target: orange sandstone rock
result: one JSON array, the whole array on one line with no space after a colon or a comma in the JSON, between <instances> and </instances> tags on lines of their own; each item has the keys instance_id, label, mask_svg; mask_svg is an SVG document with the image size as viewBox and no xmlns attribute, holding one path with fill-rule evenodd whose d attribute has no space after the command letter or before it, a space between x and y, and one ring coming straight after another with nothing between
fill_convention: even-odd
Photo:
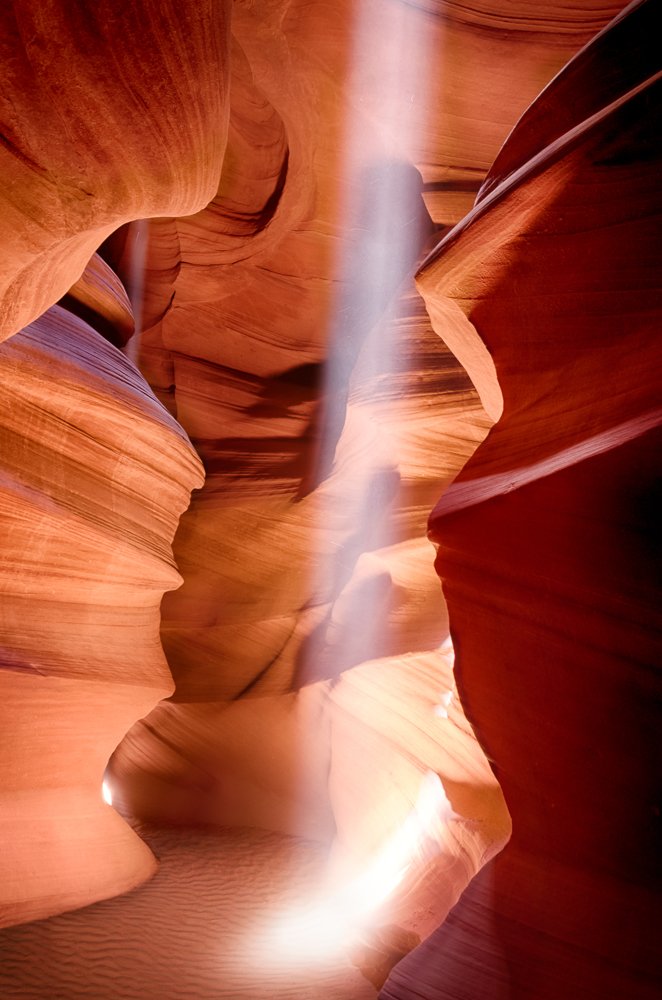
<instances>
[{"instance_id":1,"label":"orange sandstone rock","mask_svg":"<svg viewBox=\"0 0 662 1000\"><path fill-rule=\"evenodd\" d=\"M509 835L503 798L463 716L434 713L445 667L437 646L449 627L424 538L427 510L498 417L495 428L442 501L432 521L468 713L497 768L514 821L512 847L476 877L436 938L404 959L384 987L384 998L454 998L652 995L658 987L652 944L655 810L646 758L654 753L654 593L657 582L647 546L655 497L650 472L655 448L659 237L659 86L646 23L655 5L639 4L580 54L533 105L534 96L621 5L592 0L533 9L529 3L380 2L337 4L236 0L228 41L229 4L14 4L6 17L3 330L8 336L76 284L65 304L119 342L132 322L119 282L91 253L99 246L132 295L140 341L134 349L154 390L194 441L208 475L174 543L184 586L163 604L162 636L176 685L172 699L148 710L172 689L157 635L159 595L179 582L169 548L176 521L201 473L184 435L125 361L82 322L57 307L1 349L8 390L4 420L6 553L3 586L3 817L13 837L5 863L3 923L29 919L131 888L152 870L150 855L99 798L101 771L114 746L135 720L111 765L125 803L149 818L186 825L244 823L335 841L332 869L349 878L370 864L407 819L426 771L443 776L451 812L430 856L412 866L390 902L392 922L425 936ZM432 226L448 226L468 211L478 191L478 204L426 265L420 280L434 326L472 374L489 419L425 316L409 279ZM489 168L521 112L525 115ZM622 910L635 917L623 933Z\"/></svg>"},{"instance_id":2,"label":"orange sandstone rock","mask_svg":"<svg viewBox=\"0 0 662 1000\"><path fill-rule=\"evenodd\" d=\"M135 368L92 329L60 307L55 308L0 348L2 487L0 501L3 547L0 571L0 705L2 741L0 760L0 923L4 925L35 919L121 892L144 880L155 869L151 853L101 797L101 783L108 757L131 723L172 690L172 682L159 640L159 605L163 591L180 585L170 548L179 513L187 506L190 489L202 483L199 462L182 431L157 402Z\"/></svg>"},{"instance_id":3,"label":"orange sandstone rock","mask_svg":"<svg viewBox=\"0 0 662 1000\"><path fill-rule=\"evenodd\" d=\"M129 219L193 212L207 203L216 189L225 142L229 0L125 2L120 7L111 0L90 4L83 0L45 5L37 0L5 4L0 25L0 117L2 121L0 231L3 253L0 268L0 337L4 339L30 322L63 295L80 276L93 252L116 227Z\"/></svg>"}]
</instances>

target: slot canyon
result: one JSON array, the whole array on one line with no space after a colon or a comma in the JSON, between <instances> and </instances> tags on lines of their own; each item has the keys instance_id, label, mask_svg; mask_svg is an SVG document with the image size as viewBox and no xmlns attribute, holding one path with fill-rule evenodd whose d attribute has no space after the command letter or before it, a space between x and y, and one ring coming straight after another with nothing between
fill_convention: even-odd
<instances>
[{"instance_id":1,"label":"slot canyon","mask_svg":"<svg viewBox=\"0 0 662 1000\"><path fill-rule=\"evenodd\" d=\"M660 0L473 0L6 0L1 15L0 157L0 1000L658 1000L662 993L661 561L662 65Z\"/></svg>"}]
</instances>

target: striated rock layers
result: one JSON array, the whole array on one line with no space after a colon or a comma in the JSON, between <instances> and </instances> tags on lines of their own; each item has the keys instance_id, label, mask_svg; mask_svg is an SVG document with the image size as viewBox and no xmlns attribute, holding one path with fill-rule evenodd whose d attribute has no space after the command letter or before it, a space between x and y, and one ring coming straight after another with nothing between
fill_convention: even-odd
<instances>
[{"instance_id":1,"label":"striated rock layers","mask_svg":"<svg viewBox=\"0 0 662 1000\"><path fill-rule=\"evenodd\" d=\"M660 665L659 461L661 440L660 373L662 150L660 142L662 76L655 36L656 3L637 3L574 59L539 98L512 133L488 177L474 210L424 263L418 285L431 304L448 298L460 306L493 359L504 400L503 415L435 509L430 523L456 647L458 680L466 710L495 765L513 820L512 842L460 905L425 957L404 962L382 994L385 999L416 996L421 975L431 985L425 997L511 997L546 1000L562 996L652 998L659 995L660 789L659 729ZM476 969L472 955L479 951L493 970ZM477 930L472 941L461 938L467 920Z\"/></svg>"},{"instance_id":2,"label":"striated rock layers","mask_svg":"<svg viewBox=\"0 0 662 1000\"><path fill-rule=\"evenodd\" d=\"M2 124L0 214L0 340L24 327L69 290L103 239L125 221L163 213L188 213L204 206L213 195L219 177L227 124L227 55L230 0L147 0L118 4L113 0L58 2L18 0L4 4L0 25L0 120Z\"/></svg>"},{"instance_id":3,"label":"striated rock layers","mask_svg":"<svg viewBox=\"0 0 662 1000\"><path fill-rule=\"evenodd\" d=\"M396 968L382 991L388 1000L652 996L659 987L653 945L654 840L659 814L650 779L654 751L656 570L648 543L657 508L651 473L658 423L654 324L659 322L659 102L652 3L639 3L585 48L534 102L551 76L621 8L619 3L565 1L533 12L529 3L366 0L366 4L237 0L231 3L29 3L5 14L2 336L41 316L1 347L3 518L0 805L2 923L25 921L127 890L153 870L151 854L99 797L104 764L128 729L109 769L116 796L136 814L160 823L256 826L331 842L331 883L352 885L424 814L425 834L382 916L424 937L487 861L442 928ZM492 863L511 831L503 796L454 696L447 621L425 534L429 508L496 422L430 521L457 649L462 699L502 783L513 820L512 844ZM358 960L376 985L415 938L382 933ZM169 544L201 469L187 434L204 464L207 481L182 520L173 548L184 585L163 602L158 635L160 595L179 583ZM424 264L419 280L429 319L411 275L435 232L461 219L477 203ZM167 412L116 347L129 339L136 314L137 337L127 345ZM443 340L471 374L479 399Z\"/></svg>"},{"instance_id":4,"label":"striated rock layers","mask_svg":"<svg viewBox=\"0 0 662 1000\"><path fill-rule=\"evenodd\" d=\"M182 522L174 550L186 583L163 603L163 640L177 686L175 696L132 732L114 758L113 771L131 809L154 820L255 823L325 837L335 829L325 782L331 748L328 683L366 659L431 652L447 633L446 621L423 532L431 505L489 427L456 362L434 336L407 279L430 233L431 221L421 210L421 193L436 225L445 226L470 204L509 127L549 77L608 17L603 7L563 8L557 19L533 24L486 3L482 27L460 5L354 4L270 4L234 4L228 145L218 193L206 210L186 219L158 219L120 231L101 250L130 286L140 257L145 263L140 363L156 392L189 433L206 466L207 482ZM354 851L364 857L367 846L357 817ZM479 86L475 66L489 66L491 87ZM396 821L388 812L372 822L387 831ZM402 45L418 53L417 60L401 60ZM416 747L394 747L394 754L416 754ZM468 322L458 308L449 322Z\"/></svg>"},{"instance_id":5,"label":"striated rock layers","mask_svg":"<svg viewBox=\"0 0 662 1000\"><path fill-rule=\"evenodd\" d=\"M180 427L161 408L136 370L81 319L120 344L130 336L134 318L121 281L93 251L122 221L155 213L193 211L207 203L217 186L227 130L228 3L35 3L28 1L4 6L0 34L1 193L0 340L40 315L76 281L64 303L71 311L56 306L2 348L1 450L3 467L2 603L0 808L1 923L27 920L126 890L154 870L151 855L100 798L100 782L108 757L131 723L172 689L157 633L162 592L180 584L169 547L178 517L201 478L200 465Z\"/></svg>"},{"instance_id":6,"label":"striated rock layers","mask_svg":"<svg viewBox=\"0 0 662 1000\"><path fill-rule=\"evenodd\" d=\"M158 403L132 364L83 322L58 306L0 348L2 472L1 507L3 557L0 572L0 708L3 751L0 759L1 923L16 923L74 907L131 888L154 869L151 854L101 797L101 780L109 756L131 723L172 690L172 682L159 640L159 605L163 592L180 584L169 546L181 511L187 506L190 490L203 482L199 462L183 432Z\"/></svg>"}]
</instances>

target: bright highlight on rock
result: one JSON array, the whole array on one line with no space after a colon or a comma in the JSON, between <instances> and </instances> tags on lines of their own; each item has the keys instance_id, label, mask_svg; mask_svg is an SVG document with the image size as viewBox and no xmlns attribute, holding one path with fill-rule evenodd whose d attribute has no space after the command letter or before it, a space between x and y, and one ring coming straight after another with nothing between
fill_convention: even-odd
<instances>
[{"instance_id":1,"label":"bright highlight on rock","mask_svg":"<svg viewBox=\"0 0 662 1000\"><path fill-rule=\"evenodd\" d=\"M343 887L308 908L285 916L276 929L270 942L270 950L279 961L290 962L295 958L299 962L326 962L346 952L378 926L380 908L402 884L408 875L421 868L439 852L440 839L444 826L454 814L438 775L429 771L422 780L416 804L399 828L395 831L365 870Z\"/></svg>"},{"instance_id":2,"label":"bright highlight on rock","mask_svg":"<svg viewBox=\"0 0 662 1000\"><path fill-rule=\"evenodd\" d=\"M102 798L108 805L112 806L113 802L113 798L111 789L107 781L105 779L102 784Z\"/></svg>"}]
</instances>

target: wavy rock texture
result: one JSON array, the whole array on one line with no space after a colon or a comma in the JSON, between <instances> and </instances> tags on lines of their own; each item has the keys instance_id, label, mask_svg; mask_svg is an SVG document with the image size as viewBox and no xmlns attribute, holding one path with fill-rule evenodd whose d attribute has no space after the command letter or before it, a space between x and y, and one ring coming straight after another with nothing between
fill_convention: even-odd
<instances>
[{"instance_id":1,"label":"wavy rock texture","mask_svg":"<svg viewBox=\"0 0 662 1000\"><path fill-rule=\"evenodd\" d=\"M464 900L427 965L440 965L430 997L509 996L550 999L566 992L579 996L656 996L661 980L656 917L660 884L659 726L660 594L658 539L660 426L659 388L660 244L660 70L654 43L655 4L641 3L580 54L550 86L511 135L486 183L479 206L427 261L418 283L429 300L447 297L459 304L492 355L504 398L503 416L440 502L430 521L458 656L458 676L464 704L497 770L513 819L513 841L494 865L492 881ZM464 954L457 946L457 926L488 906L492 917L472 946L500 956L507 978L493 977L492 992L481 992L465 967L465 986L457 990ZM420 970L414 962L398 971L383 997L408 997ZM584 97L569 107L570 88Z\"/></svg>"},{"instance_id":2,"label":"wavy rock texture","mask_svg":"<svg viewBox=\"0 0 662 1000\"><path fill-rule=\"evenodd\" d=\"M0 24L0 117L2 121L0 239L3 249L0 271L0 339L5 339L41 314L79 279L90 257L105 237L127 220L166 213L187 213L204 206L214 194L221 166L226 131L229 0L149 0L118 5L111 0L42 3L38 0L5 3Z\"/></svg>"},{"instance_id":3,"label":"wavy rock texture","mask_svg":"<svg viewBox=\"0 0 662 1000\"><path fill-rule=\"evenodd\" d=\"M138 336L129 346L157 395L195 443L207 476L176 536L175 558L185 584L162 605L162 638L176 686L175 694L130 729L110 765L116 798L130 812L159 823L255 826L281 833L251 840L272 880L288 870L286 833L331 844L329 885L357 884L425 814L417 852L353 958L377 989L397 960L438 925L470 884L443 927L400 963L383 988L385 999L653 995L652 927L650 789L642 760L652 748L651 681L637 664L654 653L638 630L652 625L654 572L641 538L651 520L648 437L654 427L652 318L658 308L655 96L645 3L586 48L532 105L541 88L622 6L593 0L533 10L528 2L326 2L236 0L228 37L228 5L19 5L8 21L7 288L3 313L8 334L78 282L55 310L6 345L9 357L40 335L34 395L56 428L7 447L12 462L7 614L10 817L39 841L12 849L8 885L33 886L22 901L15 893L6 922L63 909L134 886L153 865L147 850L99 799L100 771L123 732L170 689L156 631L158 595L178 582L167 544L198 471L184 435L87 321L113 343L124 343L133 323L122 284L134 303ZM212 878L217 861L245 870L246 833L224 834L221 853L207 837L183 833L159 840L172 877L84 913L6 932L5 990L122 1000L131 993L137 970L134 935L149 943L154 962L144 995L218 994L221 974L232 996L270 997L363 996L372 989L351 975L292 978L305 946L293 950L286 981L209 960L210 931L244 918L235 887ZM447 620L425 535L427 512L497 419L497 424L440 505L433 521L469 714L502 779L515 822L513 846L492 862L511 830L503 795L453 694ZM411 276L433 233L459 221L478 195L478 205L428 262L421 278L429 320ZM194 901L180 879L198 849L211 860ZM34 959L36 942L57 939L57 975ZM64 957L82 926L80 965L93 967L85 984ZM102 982L109 926L120 926L112 977ZM154 906L165 923L166 949L143 931ZM59 357L79 358L69 389L51 372ZM40 850L40 889L15 872ZM639 915L619 941L615 916L622 904ZM597 747L603 782L576 762ZM36 707L50 721L40 744L31 739ZM432 325L472 375L484 409ZM630 746L625 758L608 728L618 719ZM22 399L25 366L11 367L15 394ZM114 864L104 869L93 854L105 840ZM310 888L319 874L298 843ZM37 811L58 825L44 832L32 820ZM601 388L616 370L620 378L613 396ZM64 806L62 772L76 778ZM45 458L33 442L53 442Z\"/></svg>"},{"instance_id":4,"label":"wavy rock texture","mask_svg":"<svg viewBox=\"0 0 662 1000\"><path fill-rule=\"evenodd\" d=\"M1 924L26 921L121 892L143 880L155 869L151 854L100 796L101 781L108 758L130 724L173 689L159 639L159 606L163 591L180 585L170 546L179 513L187 506L190 490L202 481L198 459L180 428L160 406L135 368L92 329L60 307L55 308L0 348L2 472L1 514L3 533L0 676L3 752L0 762Z\"/></svg>"},{"instance_id":5,"label":"wavy rock texture","mask_svg":"<svg viewBox=\"0 0 662 1000\"><path fill-rule=\"evenodd\" d=\"M405 282L395 315L386 313L395 285L411 266L426 233L415 211L420 182L403 164L413 160L423 173L425 197L438 222L451 221L460 182L473 194L510 122L498 123L504 106L474 94L444 100L443 141L452 134L468 177L437 181L448 174L426 130L396 134L403 110L399 89L394 108L385 107L383 72L370 83L369 72L393 57L375 35L368 68L358 64L358 114L347 59L349 23L334 12L320 32L321 12L293 8L285 21L276 6L256 24L248 7L236 10L228 154L217 198L202 214L186 220L160 220L117 236L105 251L129 281L140 253L146 260L142 362L155 389L187 430L206 464L207 483L183 521L175 547L186 585L163 604L163 639L177 684L176 697L135 727L113 760L113 773L127 806L157 821L252 824L311 837L335 837L334 863L350 879L406 818L427 767L447 776L433 748L446 738L434 716L434 686L443 687L442 657L391 659L360 667L361 660L434 649L447 628L422 536L429 506L487 429L457 368L435 338ZM450 801L464 816L428 875L429 913L422 919L421 888L406 884L392 907L402 923L425 935L444 916L470 877L507 836L507 822L492 780L467 776L465 758ZM544 79L562 44L511 35L509 60L500 53L493 67L510 110ZM494 59L494 45L457 18L444 23L410 12L454 56L473 46ZM403 674L410 679L401 692L401 711L420 722L385 740L384 729L393 724L390 686ZM400 261L393 251L400 228L413 231ZM380 769L399 778L389 792L373 777ZM484 127L467 132L466 119L479 110ZM435 75L406 81L420 87L440 86ZM383 191L397 207L384 224ZM374 275L367 263L375 254L387 276ZM351 151L352 127L361 131L361 149ZM319 82L312 102L305 85L312 78ZM454 67L459 92L468 75ZM339 153L340 140L351 143L346 160ZM483 825L476 847L471 822ZM365 717L362 702L378 707ZM467 323L459 309L452 322Z\"/></svg>"},{"instance_id":6,"label":"wavy rock texture","mask_svg":"<svg viewBox=\"0 0 662 1000\"><path fill-rule=\"evenodd\" d=\"M125 346L135 331L135 324L133 310L124 285L113 270L96 252L89 262L80 278L63 298L60 303L66 309L83 319L112 343L119 347Z\"/></svg>"},{"instance_id":7,"label":"wavy rock texture","mask_svg":"<svg viewBox=\"0 0 662 1000\"><path fill-rule=\"evenodd\" d=\"M418 207L422 189L438 225L454 219L458 192L471 199L509 126L550 75L602 22L604 11L565 12L560 21L533 25L491 13L481 30L452 3L437 11L394 4L333 6L262 4L259 19L249 3L234 8L230 118L227 155L217 197L205 211L187 219L159 220L118 233L103 250L129 284L140 256L145 260L141 364L156 392L186 429L204 461L208 481L181 524L175 551L186 585L163 605L163 639L177 685L176 697L131 734L113 764L134 810L153 819L248 822L320 836L332 827L323 778L328 747L296 767L292 758L306 728L324 718L324 688L296 693L318 678L331 678L367 658L433 649L445 635L445 618L423 539L427 513L442 483L449 480L487 429L459 371L437 340L405 282L400 289L402 306L389 316L393 296L420 252L430 226ZM406 38L425 46L419 67L403 66L398 49ZM481 89L470 67L481 61L489 63L494 86ZM301 783L311 791L306 811L295 805ZM266 769L274 796L259 794ZM189 751L203 715L209 724ZM444 52L442 67L425 57ZM268 734L257 748L253 731Z\"/></svg>"}]
</instances>

